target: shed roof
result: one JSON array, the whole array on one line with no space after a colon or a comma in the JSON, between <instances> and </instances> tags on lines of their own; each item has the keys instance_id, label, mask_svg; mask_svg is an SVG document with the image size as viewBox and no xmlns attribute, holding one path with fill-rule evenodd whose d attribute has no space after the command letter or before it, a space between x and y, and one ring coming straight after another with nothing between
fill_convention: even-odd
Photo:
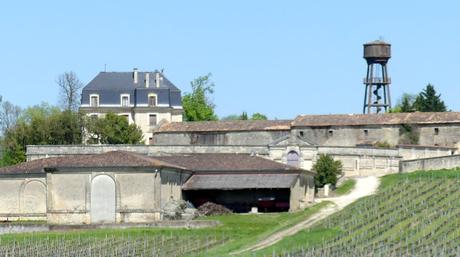
<instances>
[{"instance_id":1,"label":"shed roof","mask_svg":"<svg viewBox=\"0 0 460 257\"><path fill-rule=\"evenodd\" d=\"M257 173L259 174L194 174L182 187L183 190L210 190L214 189L225 190L248 189L290 188L295 182L299 175L300 174L284 174L280 173L276 174L263 174Z\"/></svg>"},{"instance_id":2,"label":"shed roof","mask_svg":"<svg viewBox=\"0 0 460 257\"><path fill-rule=\"evenodd\" d=\"M177 122L167 123L159 127L155 132L213 132L236 131L286 131L290 129L291 120L238 120L234 121L211 121L189 122Z\"/></svg>"},{"instance_id":3,"label":"shed roof","mask_svg":"<svg viewBox=\"0 0 460 257\"><path fill-rule=\"evenodd\" d=\"M112 151L100 154L76 155L70 155L62 157L56 157L39 159L22 163L12 166L0 168L0 174L20 174L43 173L46 168L83 168L106 167L143 167L168 168L191 171L218 172L258 172L262 171L269 172L284 172L299 173L301 169L259 157L246 154L196 154L153 157L126 151Z\"/></svg>"},{"instance_id":4,"label":"shed roof","mask_svg":"<svg viewBox=\"0 0 460 257\"><path fill-rule=\"evenodd\" d=\"M182 155L164 156L154 157L155 159L169 163L173 163L192 171L216 172L225 171L234 171L238 172L245 171L285 171L300 172L300 169L295 167L280 163L260 157L247 154L190 154L186 155Z\"/></svg>"},{"instance_id":5,"label":"shed roof","mask_svg":"<svg viewBox=\"0 0 460 257\"><path fill-rule=\"evenodd\" d=\"M292 123L292 127L310 127L333 126L349 126L372 125L389 125L412 124L427 124L460 123L460 112L415 112L413 113L396 113L374 114L346 114L324 115L299 115Z\"/></svg>"}]
</instances>

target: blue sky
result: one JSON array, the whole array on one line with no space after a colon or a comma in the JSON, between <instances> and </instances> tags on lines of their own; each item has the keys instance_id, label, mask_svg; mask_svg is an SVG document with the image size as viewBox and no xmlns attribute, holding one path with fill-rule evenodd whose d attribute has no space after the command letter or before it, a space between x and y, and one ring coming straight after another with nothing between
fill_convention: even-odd
<instances>
[{"instance_id":1,"label":"blue sky","mask_svg":"<svg viewBox=\"0 0 460 257\"><path fill-rule=\"evenodd\" d=\"M359 113L362 111L364 87L361 83L365 74L366 64L362 57L362 44L382 37L392 44L393 57L389 63L389 73L392 78L391 94L394 101L404 92L417 93L428 83L433 83L451 110L460 110L460 88L459 84L460 64L460 3L454 1L341 1L113 1L8 1L0 6L0 94L8 100L21 106L33 105L45 101L54 104L58 103L58 93L55 81L57 76L66 71L73 70L85 84L107 65L107 71L130 71L135 67L144 70L164 69L167 77L185 92L190 89L189 82L195 77L211 72L216 86L213 98L218 116L223 116L244 111L265 113L271 118L293 118L299 114Z\"/></svg>"}]
</instances>

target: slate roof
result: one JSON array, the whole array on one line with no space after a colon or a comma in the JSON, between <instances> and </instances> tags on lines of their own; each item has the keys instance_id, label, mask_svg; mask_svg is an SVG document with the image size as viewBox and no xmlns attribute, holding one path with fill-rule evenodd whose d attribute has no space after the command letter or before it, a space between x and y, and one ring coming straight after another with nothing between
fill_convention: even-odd
<instances>
[{"instance_id":1,"label":"slate roof","mask_svg":"<svg viewBox=\"0 0 460 257\"><path fill-rule=\"evenodd\" d=\"M138 72L138 82L139 83L135 84L133 78L133 71L129 72L101 72L91 81L84 87L84 90L122 90L138 88L145 88L145 84L144 82L146 73L150 73L150 87L153 88L155 87L155 79L156 73L160 73L158 71L152 72ZM160 87L166 87L175 90L179 91L179 89L173 84L162 74L161 75L163 79L160 82Z\"/></svg>"},{"instance_id":2,"label":"slate roof","mask_svg":"<svg viewBox=\"0 0 460 257\"><path fill-rule=\"evenodd\" d=\"M374 114L347 114L325 115L302 115L297 117L292 123L292 127L311 127L334 126L351 126L374 125L389 125L412 124L437 124L460 123L460 112L416 112L412 113L396 113Z\"/></svg>"},{"instance_id":3,"label":"slate roof","mask_svg":"<svg viewBox=\"0 0 460 257\"><path fill-rule=\"evenodd\" d=\"M156 133L161 132L210 132L241 131L285 131L290 129L291 120L255 120L257 121L249 120L238 120L236 121L212 121L190 122L175 122L167 123L159 127L156 131Z\"/></svg>"},{"instance_id":4,"label":"slate roof","mask_svg":"<svg viewBox=\"0 0 460 257\"><path fill-rule=\"evenodd\" d=\"M214 189L225 190L248 189L261 189L284 188L290 188L296 181L298 177L298 174L284 174L280 173L276 174L263 174L257 173L259 174L194 174L182 187L183 190L209 190Z\"/></svg>"},{"instance_id":5,"label":"slate roof","mask_svg":"<svg viewBox=\"0 0 460 257\"><path fill-rule=\"evenodd\" d=\"M44 169L49 168L53 168L74 167L78 168L85 167L159 167L167 167L179 169L183 169L183 167L168 163L143 155L130 152L119 151L106 152L108 153L85 155L71 155L63 157L56 157L40 159L21 163L13 166L0 168L0 174L21 174L40 173L44 173Z\"/></svg>"},{"instance_id":6,"label":"slate roof","mask_svg":"<svg viewBox=\"0 0 460 257\"><path fill-rule=\"evenodd\" d=\"M251 156L247 154L189 154L187 155L161 156L153 158L161 161L178 165L187 169L187 170L199 172L215 172L230 171L234 172L251 171L275 171L292 172L299 173L300 169L295 167L280 163L257 156Z\"/></svg>"}]
</instances>

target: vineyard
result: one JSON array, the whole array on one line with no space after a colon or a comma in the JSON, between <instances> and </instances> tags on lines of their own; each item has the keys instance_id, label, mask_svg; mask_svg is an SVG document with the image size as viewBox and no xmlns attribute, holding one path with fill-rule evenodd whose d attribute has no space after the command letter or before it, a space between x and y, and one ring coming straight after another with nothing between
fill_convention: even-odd
<instances>
[{"instance_id":1,"label":"vineyard","mask_svg":"<svg viewBox=\"0 0 460 257\"><path fill-rule=\"evenodd\" d=\"M85 236L79 233L67 235L59 233L59 234L44 237L39 234L33 234L21 237L16 237L10 240L3 240L0 244L0 256L24 257L35 256L65 257L118 256L122 257L141 256L164 257L174 256L193 255L200 253L205 253L211 248L225 243L228 239L222 234L207 234L195 235L191 233L180 233L176 232L158 233L152 233L148 231L137 230L126 233L108 234L101 234L97 236Z\"/></svg>"},{"instance_id":2,"label":"vineyard","mask_svg":"<svg viewBox=\"0 0 460 257\"><path fill-rule=\"evenodd\" d=\"M384 177L382 186L376 195L362 199L323 221L309 231L303 231L286 241L297 241L296 250L292 250L287 254L285 249L277 253L283 256L440 256L460 256L460 169L450 171L422 172L394 175ZM319 231L334 231L339 231L335 237L324 239L320 244L302 244L301 238L308 238L309 234ZM266 248L265 252L278 252L283 242L280 242L278 247L274 246L271 250ZM260 252L259 256L263 256Z\"/></svg>"},{"instance_id":3,"label":"vineyard","mask_svg":"<svg viewBox=\"0 0 460 257\"><path fill-rule=\"evenodd\" d=\"M313 227L286 238L271 247L255 252L248 252L243 256L305 256L425 256L460 256L460 170L421 172L406 174L397 174L383 177L381 187L376 195L360 199L343 210L325 219ZM259 215L227 215L208 218L218 220L224 225L212 228L193 229L138 229L81 231L6 235L0 237L0 256L173 256L228 256L228 252L233 252L253 244L273 233L307 218L327 204L323 202L302 212Z\"/></svg>"}]
</instances>

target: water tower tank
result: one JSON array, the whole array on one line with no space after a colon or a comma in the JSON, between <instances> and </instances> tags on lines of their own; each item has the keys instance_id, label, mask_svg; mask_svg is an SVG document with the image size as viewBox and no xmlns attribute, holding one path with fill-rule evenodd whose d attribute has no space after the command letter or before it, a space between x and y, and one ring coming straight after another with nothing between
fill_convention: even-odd
<instances>
[{"instance_id":1,"label":"water tower tank","mask_svg":"<svg viewBox=\"0 0 460 257\"><path fill-rule=\"evenodd\" d=\"M378 40L367 43L364 44L364 55L363 57L367 60L368 64L373 63L387 63L388 61L391 57L391 44L385 42L381 40Z\"/></svg>"}]
</instances>

